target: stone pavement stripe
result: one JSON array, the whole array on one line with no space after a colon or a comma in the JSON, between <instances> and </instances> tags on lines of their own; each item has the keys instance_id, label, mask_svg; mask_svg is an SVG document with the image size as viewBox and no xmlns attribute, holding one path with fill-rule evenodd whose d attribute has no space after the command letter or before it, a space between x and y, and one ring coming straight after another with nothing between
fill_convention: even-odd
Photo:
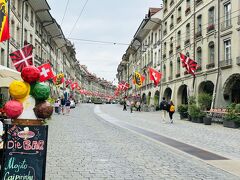
<instances>
[{"instance_id":1,"label":"stone pavement stripe","mask_svg":"<svg viewBox=\"0 0 240 180\"><path fill-rule=\"evenodd\" d=\"M110 118L110 116L104 113L101 113L101 112L98 106L97 105L94 112L105 120L111 122L120 126L134 131L149 137L154 139L160 142L168 145L184 152L190 154L203 160L227 160L229 159L222 156L216 154L199 148L186 144L170 138L157 134L135 126L133 126L127 123L120 121L115 118Z\"/></svg>"}]
</instances>

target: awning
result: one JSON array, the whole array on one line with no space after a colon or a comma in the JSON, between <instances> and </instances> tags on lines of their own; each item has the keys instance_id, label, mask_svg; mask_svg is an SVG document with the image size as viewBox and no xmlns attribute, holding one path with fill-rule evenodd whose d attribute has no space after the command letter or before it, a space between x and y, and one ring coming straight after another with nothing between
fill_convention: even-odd
<instances>
[{"instance_id":1,"label":"awning","mask_svg":"<svg viewBox=\"0 0 240 180\"><path fill-rule=\"evenodd\" d=\"M22 80L20 73L20 72L14 70L1 65L0 66L0 87L9 87L9 86L12 82L14 80Z\"/></svg>"}]
</instances>

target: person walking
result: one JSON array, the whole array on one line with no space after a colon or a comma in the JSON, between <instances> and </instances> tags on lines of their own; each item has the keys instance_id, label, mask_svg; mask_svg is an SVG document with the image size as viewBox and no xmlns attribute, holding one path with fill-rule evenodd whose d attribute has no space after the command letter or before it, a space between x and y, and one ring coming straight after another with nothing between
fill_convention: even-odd
<instances>
[{"instance_id":1,"label":"person walking","mask_svg":"<svg viewBox=\"0 0 240 180\"><path fill-rule=\"evenodd\" d=\"M133 113L133 107L135 106L134 101L131 101L130 106L130 113Z\"/></svg>"},{"instance_id":2,"label":"person walking","mask_svg":"<svg viewBox=\"0 0 240 180\"><path fill-rule=\"evenodd\" d=\"M127 111L127 105L126 100L124 100L123 105L123 111Z\"/></svg>"},{"instance_id":3,"label":"person walking","mask_svg":"<svg viewBox=\"0 0 240 180\"><path fill-rule=\"evenodd\" d=\"M71 103L70 99L67 99L66 104L66 113L69 114L70 114L70 107Z\"/></svg>"},{"instance_id":4,"label":"person walking","mask_svg":"<svg viewBox=\"0 0 240 180\"><path fill-rule=\"evenodd\" d=\"M60 114L60 110L59 109L60 105L59 100L56 100L54 104L55 109L55 113L58 114Z\"/></svg>"},{"instance_id":5,"label":"person walking","mask_svg":"<svg viewBox=\"0 0 240 180\"><path fill-rule=\"evenodd\" d=\"M173 115L175 111L175 107L173 101L171 100L169 104L169 113L170 123L173 123Z\"/></svg>"},{"instance_id":6,"label":"person walking","mask_svg":"<svg viewBox=\"0 0 240 180\"><path fill-rule=\"evenodd\" d=\"M139 101L136 103L137 111L139 111L140 113L141 109L141 103Z\"/></svg>"},{"instance_id":7,"label":"person walking","mask_svg":"<svg viewBox=\"0 0 240 180\"><path fill-rule=\"evenodd\" d=\"M66 101L63 95L61 99L61 106L63 116L65 113L65 109Z\"/></svg>"},{"instance_id":8,"label":"person walking","mask_svg":"<svg viewBox=\"0 0 240 180\"><path fill-rule=\"evenodd\" d=\"M167 100L166 102L165 98L164 96L160 104L160 111L162 111L163 115L163 121L165 124L166 120L166 116L168 109L169 111L169 106Z\"/></svg>"}]
</instances>

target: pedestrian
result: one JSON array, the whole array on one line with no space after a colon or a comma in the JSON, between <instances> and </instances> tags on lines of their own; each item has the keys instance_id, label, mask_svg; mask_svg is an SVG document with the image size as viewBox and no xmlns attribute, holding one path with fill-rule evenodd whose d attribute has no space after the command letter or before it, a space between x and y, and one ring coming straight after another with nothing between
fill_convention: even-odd
<instances>
[{"instance_id":1,"label":"pedestrian","mask_svg":"<svg viewBox=\"0 0 240 180\"><path fill-rule=\"evenodd\" d=\"M60 105L59 100L56 100L54 104L55 109L55 113L58 114L60 114L60 110L59 109Z\"/></svg>"},{"instance_id":2,"label":"pedestrian","mask_svg":"<svg viewBox=\"0 0 240 180\"><path fill-rule=\"evenodd\" d=\"M127 111L127 107L126 109L127 105L126 100L124 100L123 105L123 111Z\"/></svg>"},{"instance_id":3,"label":"pedestrian","mask_svg":"<svg viewBox=\"0 0 240 180\"><path fill-rule=\"evenodd\" d=\"M66 104L66 113L69 114L70 114L70 107L71 103L70 99L67 99Z\"/></svg>"},{"instance_id":4,"label":"pedestrian","mask_svg":"<svg viewBox=\"0 0 240 180\"><path fill-rule=\"evenodd\" d=\"M139 111L140 113L141 109L141 103L139 101L136 103L137 111Z\"/></svg>"},{"instance_id":5,"label":"pedestrian","mask_svg":"<svg viewBox=\"0 0 240 180\"><path fill-rule=\"evenodd\" d=\"M61 106L63 116L65 113L65 109L66 101L63 95L61 99Z\"/></svg>"},{"instance_id":6,"label":"pedestrian","mask_svg":"<svg viewBox=\"0 0 240 180\"><path fill-rule=\"evenodd\" d=\"M169 111L170 123L173 123L173 115L175 111L175 107L173 101L171 100L169 104Z\"/></svg>"},{"instance_id":7,"label":"pedestrian","mask_svg":"<svg viewBox=\"0 0 240 180\"><path fill-rule=\"evenodd\" d=\"M135 105L134 101L131 101L130 106L130 113L133 113L133 109Z\"/></svg>"},{"instance_id":8,"label":"pedestrian","mask_svg":"<svg viewBox=\"0 0 240 180\"><path fill-rule=\"evenodd\" d=\"M169 107L168 103L165 99L165 96L164 98L163 96L162 101L160 104L160 111L162 111L163 115L163 121L165 124L166 120L166 115L169 109Z\"/></svg>"}]
</instances>

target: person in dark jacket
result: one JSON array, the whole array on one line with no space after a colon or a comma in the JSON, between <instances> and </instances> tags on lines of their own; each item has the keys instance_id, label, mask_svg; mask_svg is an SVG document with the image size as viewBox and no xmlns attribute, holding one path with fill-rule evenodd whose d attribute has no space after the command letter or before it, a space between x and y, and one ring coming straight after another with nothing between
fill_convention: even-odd
<instances>
[{"instance_id":1,"label":"person in dark jacket","mask_svg":"<svg viewBox=\"0 0 240 180\"><path fill-rule=\"evenodd\" d=\"M169 109L169 107L168 103L165 99L165 98L164 96L160 104L160 111L162 111L163 115L162 113L163 119L164 124L166 121L166 116Z\"/></svg>"},{"instance_id":2,"label":"person in dark jacket","mask_svg":"<svg viewBox=\"0 0 240 180\"><path fill-rule=\"evenodd\" d=\"M62 95L61 101L61 105L62 113L64 116L65 112L65 109L66 101L64 97Z\"/></svg>"},{"instance_id":3,"label":"person in dark jacket","mask_svg":"<svg viewBox=\"0 0 240 180\"><path fill-rule=\"evenodd\" d=\"M127 109L126 106L127 108L126 100L124 100L123 105L123 111L127 111Z\"/></svg>"}]
</instances>

